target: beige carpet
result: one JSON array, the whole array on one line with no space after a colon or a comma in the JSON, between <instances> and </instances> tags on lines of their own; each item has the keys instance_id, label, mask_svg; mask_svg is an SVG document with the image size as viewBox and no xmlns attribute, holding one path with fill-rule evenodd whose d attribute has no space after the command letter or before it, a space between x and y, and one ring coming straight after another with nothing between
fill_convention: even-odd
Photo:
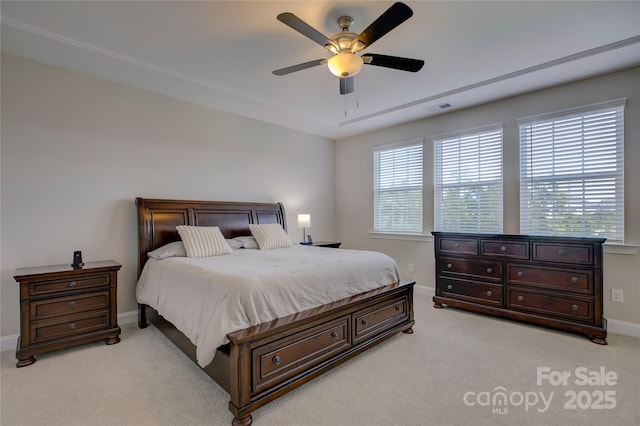
<instances>
[{"instance_id":1,"label":"beige carpet","mask_svg":"<svg viewBox=\"0 0 640 426\"><path fill-rule=\"evenodd\" d=\"M429 297L415 296L416 323L414 335L401 334L253 413L255 426L321 425L640 425L640 339L610 334L608 346L595 345L584 337L451 309L433 310ZM227 409L228 396L153 327L140 331L133 323L123 327L122 342L113 346L96 343L40 356L34 365L16 370L13 351L3 352L1 360L1 425L230 425L231 416ZM571 373L566 385L551 385L547 379L537 384L537 368L547 367L551 378L556 378L563 370ZM601 367L608 373L608 384L580 384L582 368L597 381ZM508 397L504 404L491 400L502 391Z\"/></svg>"}]
</instances>

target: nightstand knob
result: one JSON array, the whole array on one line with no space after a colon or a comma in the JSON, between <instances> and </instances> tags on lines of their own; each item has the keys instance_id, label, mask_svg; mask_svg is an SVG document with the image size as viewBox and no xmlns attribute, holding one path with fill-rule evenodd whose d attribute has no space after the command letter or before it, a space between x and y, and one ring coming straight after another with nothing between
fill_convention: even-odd
<instances>
[{"instance_id":1,"label":"nightstand knob","mask_svg":"<svg viewBox=\"0 0 640 426\"><path fill-rule=\"evenodd\" d=\"M281 362L281 358L278 356L276 356L272 358L272 362L276 365L279 365Z\"/></svg>"},{"instance_id":2,"label":"nightstand knob","mask_svg":"<svg viewBox=\"0 0 640 426\"><path fill-rule=\"evenodd\" d=\"M505 252L507 251L507 247L505 246L501 246L500 249L501 252Z\"/></svg>"},{"instance_id":3,"label":"nightstand knob","mask_svg":"<svg viewBox=\"0 0 640 426\"><path fill-rule=\"evenodd\" d=\"M517 274L518 277L522 277L524 276L524 272L520 271L518 271Z\"/></svg>"},{"instance_id":4,"label":"nightstand knob","mask_svg":"<svg viewBox=\"0 0 640 426\"><path fill-rule=\"evenodd\" d=\"M396 311L400 311L400 309L401 309L399 305L396 305L395 308Z\"/></svg>"},{"instance_id":5,"label":"nightstand knob","mask_svg":"<svg viewBox=\"0 0 640 426\"><path fill-rule=\"evenodd\" d=\"M492 273L493 271L493 269L489 267L489 268L486 269L487 274L488 273Z\"/></svg>"},{"instance_id":6,"label":"nightstand knob","mask_svg":"<svg viewBox=\"0 0 640 426\"><path fill-rule=\"evenodd\" d=\"M576 277L571 277L571 281L572 283L576 283L578 282L578 278Z\"/></svg>"},{"instance_id":7,"label":"nightstand knob","mask_svg":"<svg viewBox=\"0 0 640 426\"><path fill-rule=\"evenodd\" d=\"M366 320L364 319L362 319L361 322L362 325L365 326L368 324Z\"/></svg>"},{"instance_id":8,"label":"nightstand knob","mask_svg":"<svg viewBox=\"0 0 640 426\"><path fill-rule=\"evenodd\" d=\"M449 263L446 265L447 269L451 269L453 265L450 263Z\"/></svg>"},{"instance_id":9,"label":"nightstand knob","mask_svg":"<svg viewBox=\"0 0 640 426\"><path fill-rule=\"evenodd\" d=\"M489 290L489 291L486 292L486 295L490 297L493 295L493 292Z\"/></svg>"},{"instance_id":10,"label":"nightstand knob","mask_svg":"<svg viewBox=\"0 0 640 426\"><path fill-rule=\"evenodd\" d=\"M459 248L460 244L459 242L456 242L454 245L455 248Z\"/></svg>"},{"instance_id":11,"label":"nightstand knob","mask_svg":"<svg viewBox=\"0 0 640 426\"><path fill-rule=\"evenodd\" d=\"M71 322L69 325L69 328L73 330L74 328L75 330L77 326L75 322Z\"/></svg>"},{"instance_id":12,"label":"nightstand knob","mask_svg":"<svg viewBox=\"0 0 640 426\"><path fill-rule=\"evenodd\" d=\"M75 287L77 286L77 282L76 281L72 281L70 282L69 283L69 287Z\"/></svg>"},{"instance_id":13,"label":"nightstand knob","mask_svg":"<svg viewBox=\"0 0 640 426\"><path fill-rule=\"evenodd\" d=\"M577 311L579 309L578 305L574 304L571 307L571 308L573 311Z\"/></svg>"},{"instance_id":14,"label":"nightstand knob","mask_svg":"<svg viewBox=\"0 0 640 426\"><path fill-rule=\"evenodd\" d=\"M73 307L72 308L77 306L77 302L72 300L73 301L69 301L68 304L69 307Z\"/></svg>"},{"instance_id":15,"label":"nightstand knob","mask_svg":"<svg viewBox=\"0 0 640 426\"><path fill-rule=\"evenodd\" d=\"M560 248L557 252L557 254L563 256L561 255L565 255L565 250L561 249Z\"/></svg>"},{"instance_id":16,"label":"nightstand knob","mask_svg":"<svg viewBox=\"0 0 640 426\"><path fill-rule=\"evenodd\" d=\"M450 283L447 287L447 289L451 290L453 287Z\"/></svg>"},{"instance_id":17,"label":"nightstand knob","mask_svg":"<svg viewBox=\"0 0 640 426\"><path fill-rule=\"evenodd\" d=\"M338 333L334 331L331 333L331 337L334 339L336 339L338 337Z\"/></svg>"},{"instance_id":18,"label":"nightstand knob","mask_svg":"<svg viewBox=\"0 0 640 426\"><path fill-rule=\"evenodd\" d=\"M517 300L520 302L524 301L524 297L523 296L519 296L518 295Z\"/></svg>"}]
</instances>

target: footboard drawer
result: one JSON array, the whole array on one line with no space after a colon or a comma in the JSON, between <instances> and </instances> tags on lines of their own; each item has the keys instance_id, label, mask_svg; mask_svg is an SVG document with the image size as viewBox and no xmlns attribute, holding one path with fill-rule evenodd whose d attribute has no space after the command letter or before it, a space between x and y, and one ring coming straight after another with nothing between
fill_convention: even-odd
<instances>
[{"instance_id":1,"label":"footboard drawer","mask_svg":"<svg viewBox=\"0 0 640 426\"><path fill-rule=\"evenodd\" d=\"M252 355L253 371L252 385L253 393L257 393L277 384L307 370L311 367L322 362L330 357L347 349L351 346L350 331L350 316L345 316L334 320L286 337L259 347L254 350Z\"/></svg>"},{"instance_id":2,"label":"footboard drawer","mask_svg":"<svg viewBox=\"0 0 640 426\"><path fill-rule=\"evenodd\" d=\"M409 318L408 305L408 298L404 296L354 313L353 317L354 345L366 339L375 334L390 328L405 321Z\"/></svg>"}]
</instances>

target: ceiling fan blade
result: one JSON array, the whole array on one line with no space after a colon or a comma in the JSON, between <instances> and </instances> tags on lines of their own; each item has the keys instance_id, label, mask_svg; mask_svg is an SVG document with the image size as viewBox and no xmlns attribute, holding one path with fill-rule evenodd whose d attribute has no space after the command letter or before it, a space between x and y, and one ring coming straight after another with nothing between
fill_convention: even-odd
<instances>
[{"instance_id":1,"label":"ceiling fan blade","mask_svg":"<svg viewBox=\"0 0 640 426\"><path fill-rule=\"evenodd\" d=\"M314 41L320 45L324 47L328 44L331 45L335 44L331 40L321 33L312 27L292 13L286 12L278 15L277 19L303 35Z\"/></svg>"},{"instance_id":2,"label":"ceiling fan blade","mask_svg":"<svg viewBox=\"0 0 640 426\"><path fill-rule=\"evenodd\" d=\"M327 59L319 59L311 61L291 66L273 71L273 74L279 76L285 75L291 73L309 68L320 65L327 62Z\"/></svg>"},{"instance_id":3,"label":"ceiling fan blade","mask_svg":"<svg viewBox=\"0 0 640 426\"><path fill-rule=\"evenodd\" d=\"M366 64L401 70L411 72L416 72L423 68L424 62L423 60L376 54L366 54L361 56L365 64Z\"/></svg>"},{"instance_id":4,"label":"ceiling fan blade","mask_svg":"<svg viewBox=\"0 0 640 426\"><path fill-rule=\"evenodd\" d=\"M347 78L340 78L340 94L345 94L352 93L354 90L354 77L349 77Z\"/></svg>"},{"instance_id":5,"label":"ceiling fan blade","mask_svg":"<svg viewBox=\"0 0 640 426\"><path fill-rule=\"evenodd\" d=\"M395 3L381 15L368 27L357 36L355 40L363 44L363 48L367 47L411 17L413 13L410 7L403 3L399 2Z\"/></svg>"}]
</instances>

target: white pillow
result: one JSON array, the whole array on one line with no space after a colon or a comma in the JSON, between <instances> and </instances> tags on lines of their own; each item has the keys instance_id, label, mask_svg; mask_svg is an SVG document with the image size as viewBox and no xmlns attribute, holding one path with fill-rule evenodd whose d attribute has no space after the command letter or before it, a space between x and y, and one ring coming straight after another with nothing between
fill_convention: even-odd
<instances>
[{"instance_id":1,"label":"white pillow","mask_svg":"<svg viewBox=\"0 0 640 426\"><path fill-rule=\"evenodd\" d=\"M179 225L176 228L184 244L187 256L191 258L200 258L228 254L232 252L223 235L218 227L191 226Z\"/></svg>"},{"instance_id":2,"label":"white pillow","mask_svg":"<svg viewBox=\"0 0 640 426\"><path fill-rule=\"evenodd\" d=\"M241 244L242 248L249 249L257 249L259 248L257 243L254 237L252 236L244 236L240 237L233 238Z\"/></svg>"},{"instance_id":3,"label":"white pillow","mask_svg":"<svg viewBox=\"0 0 640 426\"><path fill-rule=\"evenodd\" d=\"M170 257L185 257L187 256L184 245L182 241L175 242L171 242L152 251L147 253L148 257L159 260Z\"/></svg>"},{"instance_id":4,"label":"white pillow","mask_svg":"<svg viewBox=\"0 0 640 426\"><path fill-rule=\"evenodd\" d=\"M249 227L258 244L260 250L266 250L270 249L292 247L292 242L280 224L274 223L276 224L250 224Z\"/></svg>"},{"instance_id":5,"label":"white pillow","mask_svg":"<svg viewBox=\"0 0 640 426\"><path fill-rule=\"evenodd\" d=\"M226 239L226 241L230 248L234 250L242 248L243 246L242 242L238 241L234 239Z\"/></svg>"}]
</instances>

